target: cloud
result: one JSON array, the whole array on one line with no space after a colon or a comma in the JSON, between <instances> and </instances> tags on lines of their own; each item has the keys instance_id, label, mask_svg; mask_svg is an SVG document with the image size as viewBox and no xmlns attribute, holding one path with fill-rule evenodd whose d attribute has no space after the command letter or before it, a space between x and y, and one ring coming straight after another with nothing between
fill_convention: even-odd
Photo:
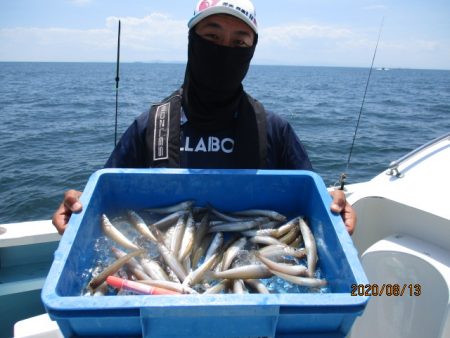
<instances>
[{"instance_id":1,"label":"cloud","mask_svg":"<svg viewBox=\"0 0 450 338\"><path fill-rule=\"evenodd\" d=\"M352 32L348 29L344 28L320 25L316 24L289 24L287 25L276 26L263 29L260 34L264 39L265 43L276 44L282 45L288 47L297 44L299 41L309 39L342 39L351 36Z\"/></svg>"},{"instance_id":2,"label":"cloud","mask_svg":"<svg viewBox=\"0 0 450 338\"><path fill-rule=\"evenodd\" d=\"M157 13L154 13L142 18L130 17L121 18L115 17L109 17L106 21L106 26L112 30L116 29L118 20L121 19L123 42L124 47L128 47L132 50L137 51L151 51L160 53L165 55L174 52L186 49L187 37L187 27L185 21L171 19L169 16Z\"/></svg>"},{"instance_id":3,"label":"cloud","mask_svg":"<svg viewBox=\"0 0 450 338\"><path fill-rule=\"evenodd\" d=\"M299 24L282 25L270 27L261 30L259 44L255 56L255 63L311 65L334 66L351 66L368 67L372 58L376 43L376 36L372 30L364 31L358 31L342 26L338 26L314 24ZM385 37L380 42L375 63L387 67L402 67L415 68L419 67L448 69L448 61L450 57L450 47L447 42L436 39L425 39L413 38L400 40L394 37Z\"/></svg>"},{"instance_id":4,"label":"cloud","mask_svg":"<svg viewBox=\"0 0 450 338\"><path fill-rule=\"evenodd\" d=\"M19 28L0 29L0 42L2 49L0 56L1 60L34 61L76 61L76 57L87 58L86 51L90 50L95 54L102 49L108 49L113 43L111 32L105 29L89 30L79 30L60 28L53 28L19 27ZM96 56L91 59L96 59Z\"/></svg>"},{"instance_id":5,"label":"cloud","mask_svg":"<svg viewBox=\"0 0 450 338\"><path fill-rule=\"evenodd\" d=\"M387 64L392 63L389 66L404 68L428 68L449 69L450 49L448 42L438 40L426 39L419 39L411 38L400 41L396 41L392 40L380 43L379 52L379 64Z\"/></svg>"},{"instance_id":6,"label":"cloud","mask_svg":"<svg viewBox=\"0 0 450 338\"><path fill-rule=\"evenodd\" d=\"M345 41L353 39L355 34L349 29L345 27L318 24L314 23L305 24L299 23L288 24L270 27L262 29L260 33L260 44L257 49L255 60L261 63L288 64L319 65L330 65L337 60L332 57L333 51L337 49L338 42Z\"/></svg>"},{"instance_id":7,"label":"cloud","mask_svg":"<svg viewBox=\"0 0 450 338\"><path fill-rule=\"evenodd\" d=\"M70 29L58 27L43 28L39 27L21 27L0 29L0 61L91 61L114 62L116 57L118 19L122 24L121 47L121 60L125 62L145 61L185 62L187 55L187 28L185 20L175 20L170 16L159 13L152 13L142 17L108 17L98 29ZM281 64L347 66L356 66L367 67L370 63L376 43L376 28L364 31L356 30L346 26L311 23L290 23L260 29L260 36L254 60L255 64ZM377 55L376 64L391 68L400 67L449 68L450 46L446 40L417 38L402 39L386 35L380 42Z\"/></svg>"},{"instance_id":8,"label":"cloud","mask_svg":"<svg viewBox=\"0 0 450 338\"><path fill-rule=\"evenodd\" d=\"M117 45L117 27L119 18L122 26L121 39L121 52L123 61L149 61L153 60L180 61L185 59L187 39L187 27L184 21L174 20L164 14L154 13L141 18L131 17L108 17L103 28L80 30L55 27L51 28L27 27L8 28L0 29L0 60L37 61L113 61L115 57L115 52Z\"/></svg>"}]
</instances>

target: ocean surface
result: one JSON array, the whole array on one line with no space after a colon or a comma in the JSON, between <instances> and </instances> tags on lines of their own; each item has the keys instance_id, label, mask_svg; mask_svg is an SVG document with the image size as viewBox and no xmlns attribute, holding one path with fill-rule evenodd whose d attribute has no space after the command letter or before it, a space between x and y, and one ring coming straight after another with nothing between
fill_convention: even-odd
<instances>
[{"instance_id":1,"label":"ocean surface","mask_svg":"<svg viewBox=\"0 0 450 338\"><path fill-rule=\"evenodd\" d=\"M344 170L348 174L347 183L353 183L368 180L387 167L389 163L424 143L450 131L450 71L397 69L373 70L348 171L346 166L369 72L368 68L299 67L289 66L252 66L245 81L246 90L271 110L285 117L292 125L308 151L314 167L328 185L333 185ZM91 174L102 168L114 146L115 96L115 63L0 63L0 224L33 220L49 219L62 199L64 191L70 188L82 190ZM137 115L178 88L182 82L185 66L181 64L157 64L132 63L121 65L119 100L118 132L120 136Z\"/></svg>"}]
</instances>

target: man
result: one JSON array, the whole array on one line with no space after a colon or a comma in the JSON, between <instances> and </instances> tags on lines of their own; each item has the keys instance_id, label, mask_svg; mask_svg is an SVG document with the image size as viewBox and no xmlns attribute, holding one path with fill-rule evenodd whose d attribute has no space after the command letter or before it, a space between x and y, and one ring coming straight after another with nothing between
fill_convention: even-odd
<instances>
[{"instance_id":1,"label":"man","mask_svg":"<svg viewBox=\"0 0 450 338\"><path fill-rule=\"evenodd\" d=\"M304 148L289 123L273 113L265 110L263 106L244 91L242 83L246 75L258 41L258 31L255 10L250 0L201 0L197 5L194 15L189 23L188 59L183 87L159 104L154 106L149 111L139 116L124 134L104 167L145 168L165 167L241 169L251 168L272 169L296 169L313 170ZM61 234L64 230L72 212L79 212L82 207L78 199L82 192L71 190L65 193L64 200L53 216L53 223ZM348 231L352 235L357 219L352 208L346 201L342 191L334 191L331 210L342 215Z\"/></svg>"}]
</instances>

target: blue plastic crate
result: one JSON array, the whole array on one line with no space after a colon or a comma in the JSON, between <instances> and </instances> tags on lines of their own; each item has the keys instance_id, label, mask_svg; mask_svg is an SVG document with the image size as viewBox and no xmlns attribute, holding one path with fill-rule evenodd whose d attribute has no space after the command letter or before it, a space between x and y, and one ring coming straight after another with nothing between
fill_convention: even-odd
<instances>
[{"instance_id":1,"label":"blue plastic crate","mask_svg":"<svg viewBox=\"0 0 450 338\"><path fill-rule=\"evenodd\" d=\"M357 315L361 315L368 301L368 297L351 297L351 284L366 284L367 280L350 237L340 217L332 214L329 210L331 199L321 178L312 172L304 171L144 169L104 169L95 173L90 177L81 199L85 209L79 214L73 215L61 241L42 292L42 299L51 318L56 321L65 336L134 336L157 337L243 337L346 337ZM82 287L79 275L92 264L94 241L102 235L99 220L102 213L110 213L127 208L137 209L171 205L186 200L195 200L197 206L210 203L219 209L229 211L257 208L275 210L289 216L305 215L316 238L321 271L328 282L329 293L256 294L235 295L231 294L167 296L125 296L85 297L79 295Z\"/></svg>"}]
</instances>

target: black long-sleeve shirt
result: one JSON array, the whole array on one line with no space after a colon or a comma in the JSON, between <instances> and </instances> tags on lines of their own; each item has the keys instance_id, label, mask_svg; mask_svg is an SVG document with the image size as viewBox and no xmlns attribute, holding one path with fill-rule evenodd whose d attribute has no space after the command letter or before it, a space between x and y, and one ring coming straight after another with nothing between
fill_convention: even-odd
<instances>
[{"instance_id":1,"label":"black long-sleeve shirt","mask_svg":"<svg viewBox=\"0 0 450 338\"><path fill-rule=\"evenodd\" d=\"M180 130L180 168L224 169L233 168L239 168L239 163L235 163L233 156L234 144L234 130L225 130L218 132L205 132L196 130L186 121L182 119ZM313 170L306 151L290 124L284 119L270 111L266 111L267 147L266 169L292 169ZM148 160L149 156L146 146L146 139L149 113L147 112L137 117L124 134L105 165L106 168L116 167L125 168L149 168Z\"/></svg>"}]
</instances>

